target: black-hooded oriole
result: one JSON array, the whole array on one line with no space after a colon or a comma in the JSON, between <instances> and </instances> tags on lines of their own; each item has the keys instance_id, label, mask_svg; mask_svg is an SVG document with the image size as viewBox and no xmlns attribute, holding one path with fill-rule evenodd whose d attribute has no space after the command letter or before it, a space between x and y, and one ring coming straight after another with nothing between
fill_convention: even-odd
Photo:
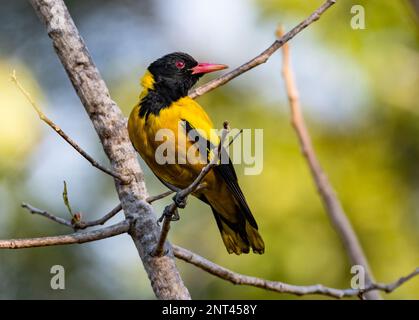
<instances>
[{"instance_id":1,"label":"black-hooded oriole","mask_svg":"<svg viewBox=\"0 0 419 320\"><path fill-rule=\"evenodd\" d=\"M197 130L206 133L208 145L218 145L219 137L210 133L213 125L209 117L200 105L188 96L188 92L203 74L227 68L225 65L203 63L199 63L188 54L177 52L166 55L152 63L148 68L141 81L142 89L138 103L131 112L128 123L129 136L135 148L157 177L166 185L178 188L185 188L193 182L205 164L201 163L183 163L159 164L156 160L155 153L162 141L156 141L156 134L161 129L171 130L175 135L174 148L173 152L185 158L184 149L178 146L180 139L187 140L187 147L195 143L188 138L188 131ZM205 187L192 194L210 206L213 213L227 251L234 254L248 253L250 248L256 253L264 253L264 243L259 233L257 224L239 186L234 168L231 161L226 164L221 164L213 168L204 179ZM178 130L180 121L186 124L183 132Z\"/></svg>"}]
</instances>

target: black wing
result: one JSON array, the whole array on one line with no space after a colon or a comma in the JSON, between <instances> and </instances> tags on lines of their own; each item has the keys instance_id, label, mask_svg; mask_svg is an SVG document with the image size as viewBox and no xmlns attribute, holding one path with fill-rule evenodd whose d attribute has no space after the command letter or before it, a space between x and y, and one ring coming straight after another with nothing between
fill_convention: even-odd
<instances>
[{"instance_id":1,"label":"black wing","mask_svg":"<svg viewBox=\"0 0 419 320\"><path fill-rule=\"evenodd\" d=\"M241 211L245 216L251 226L257 229L258 227L256 222L247 203L238 183L237 176L233 165L230 158L228 157L227 152L223 147L221 153L221 159L229 159L228 164L220 164L216 166L212 169L218 175L223 178L229 189L238 203L240 207ZM209 141L200 136L202 140L200 141L206 141L207 154L209 155L210 150L214 149L215 146ZM195 129L187 120L182 119L185 123L186 134L187 132L188 136L190 132Z\"/></svg>"}]
</instances>

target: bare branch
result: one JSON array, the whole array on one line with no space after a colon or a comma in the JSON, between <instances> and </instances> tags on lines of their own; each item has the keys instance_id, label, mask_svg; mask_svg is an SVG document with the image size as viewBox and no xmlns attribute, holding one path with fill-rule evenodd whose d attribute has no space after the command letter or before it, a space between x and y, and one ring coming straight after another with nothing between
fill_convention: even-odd
<instances>
[{"instance_id":1,"label":"bare branch","mask_svg":"<svg viewBox=\"0 0 419 320\"><path fill-rule=\"evenodd\" d=\"M40 215L65 226L73 228L73 226L70 221L57 216L53 215L49 213L45 210L42 210L34 207L29 204L25 203L23 203L22 202L21 207L27 209L31 214L35 214Z\"/></svg>"},{"instance_id":2,"label":"bare branch","mask_svg":"<svg viewBox=\"0 0 419 320\"><path fill-rule=\"evenodd\" d=\"M122 210L121 204L119 204L108 213L99 219L87 222L81 221L75 222L77 223L72 223L72 221L67 220L51 214L44 210L36 208L26 203L22 203L22 207L26 209L31 213L40 215L58 223L74 229L75 230L86 229L86 228L105 224L108 220L115 216L116 214Z\"/></svg>"},{"instance_id":3,"label":"bare branch","mask_svg":"<svg viewBox=\"0 0 419 320\"><path fill-rule=\"evenodd\" d=\"M45 210L39 209L30 205L26 203L22 203L22 207L26 209L32 214L38 214L58 223L74 229L75 230L85 229L91 227L96 226L103 225L109 220L122 210L121 204L119 204L108 213L102 217L96 220L86 222L82 221L78 221L77 223L72 223L72 221L67 220L51 214ZM155 196L151 196L146 199L147 202L151 204L153 202L161 199L173 193L173 191L168 191L161 194Z\"/></svg>"},{"instance_id":4,"label":"bare branch","mask_svg":"<svg viewBox=\"0 0 419 320\"><path fill-rule=\"evenodd\" d=\"M130 227L130 223L126 220L121 222L114 225L97 230L81 232L77 232L72 234L48 237L21 239L0 240L0 249L17 249L39 247L60 245L71 244L79 244L103 239L129 232Z\"/></svg>"},{"instance_id":5,"label":"bare branch","mask_svg":"<svg viewBox=\"0 0 419 320\"><path fill-rule=\"evenodd\" d=\"M86 222L80 221L73 226L77 229L84 229L95 226L102 225L103 225L122 210L122 208L121 204L119 204L108 213L102 217L96 220Z\"/></svg>"},{"instance_id":6,"label":"bare branch","mask_svg":"<svg viewBox=\"0 0 419 320\"><path fill-rule=\"evenodd\" d=\"M119 204L108 213L101 218L88 222L84 222L82 221L77 224L77 228L80 229L84 229L89 227L101 225L105 224L108 220L115 216L116 214L122 210L122 206L123 205ZM174 192L172 191L167 191L165 192L155 196L151 196L146 199L146 203L147 202L151 204L155 201L162 199L168 196Z\"/></svg>"},{"instance_id":7,"label":"bare branch","mask_svg":"<svg viewBox=\"0 0 419 320\"><path fill-rule=\"evenodd\" d=\"M241 274L237 273L208 260L197 254L176 245L172 245L175 257L193 265L217 277L237 285L245 285L252 286L280 293L286 293L300 296L312 294L329 296L334 298L355 297L362 294L379 290L389 293L393 291L409 280L419 275L419 268L416 268L413 272L406 276L401 278L394 282L389 284L369 284L364 290L354 289L339 289L327 287L320 284L305 286L300 286L288 284L283 282L273 281Z\"/></svg>"},{"instance_id":8,"label":"bare branch","mask_svg":"<svg viewBox=\"0 0 419 320\"><path fill-rule=\"evenodd\" d=\"M112 167L112 171L123 177L131 177L130 181L115 180L115 185L125 216L134 220L129 233L135 245L156 297L160 299L190 299L190 295L182 280L176 267L174 258L170 255L157 258L151 257L149 253L153 250L158 240L160 229L157 225L156 218L152 208L145 200L148 196L143 172L137 160L137 155L128 136L125 118L120 109L110 97L109 91L71 17L63 0L29 0L38 16L45 26L54 48L99 137L104 150Z\"/></svg>"},{"instance_id":9,"label":"bare branch","mask_svg":"<svg viewBox=\"0 0 419 320\"><path fill-rule=\"evenodd\" d=\"M189 96L194 99L225 84L240 75L267 61L273 53L274 53L286 43L311 24L319 19L324 12L337 2L334 0L328 0L316 10L308 17L290 31L277 40L268 48L260 54L244 64L237 68L189 92Z\"/></svg>"},{"instance_id":10,"label":"bare branch","mask_svg":"<svg viewBox=\"0 0 419 320\"><path fill-rule=\"evenodd\" d=\"M163 219L163 224L159 239L155 249L152 253L153 256L162 256L164 253L164 247L170 228L170 224L174 216L176 216L176 220L178 220L178 216L177 209L185 207L187 198L190 194L197 190L205 176L210 172L212 168L218 164L221 154L221 150L224 146L224 143L227 136L228 130L228 122L224 122L223 127L222 133L219 144L214 150L214 155L210 162L205 166L204 166L199 174L191 184L187 187L177 192L172 203L165 207L164 211L160 219ZM239 135L237 135L233 138L235 138Z\"/></svg>"},{"instance_id":11,"label":"bare branch","mask_svg":"<svg viewBox=\"0 0 419 320\"><path fill-rule=\"evenodd\" d=\"M241 135L243 133L243 129L240 129L239 131L232 139L229 143L228 146L232 146L230 145L233 144L237 137Z\"/></svg>"},{"instance_id":12,"label":"bare branch","mask_svg":"<svg viewBox=\"0 0 419 320\"><path fill-rule=\"evenodd\" d=\"M389 284L377 283L372 283L368 285L363 289L339 289L327 287L320 284L304 286L294 285L276 281L272 281L256 277L240 274L219 265L206 259L199 255L177 245L173 245L173 252L174 256L207 272L222 279L238 285L248 285L275 292L292 294L300 296L312 294L330 296L328 297L339 298L361 296L369 292L378 291L382 291L388 293L392 292L408 281L419 275L419 267L409 274ZM0 249L17 249L59 245L90 242L99 240L128 232L130 229L130 223L135 224L135 220L125 220L117 224L98 230L86 232L79 232L68 235L48 237L22 239L0 240ZM27 205L29 209L37 212L42 210L40 210ZM55 221L55 216L48 213L48 217ZM71 227L71 225L65 224L66 226Z\"/></svg>"},{"instance_id":13,"label":"bare branch","mask_svg":"<svg viewBox=\"0 0 419 320\"><path fill-rule=\"evenodd\" d=\"M171 190L165 192L155 196L151 196L146 199L146 202L150 203L150 204L156 201L164 198L172 194L173 193L175 192Z\"/></svg>"},{"instance_id":14,"label":"bare branch","mask_svg":"<svg viewBox=\"0 0 419 320\"><path fill-rule=\"evenodd\" d=\"M284 79L291 110L292 124L297 134L303 155L307 162L317 188L329 217L344 246L352 264L355 265L361 265L365 268L366 283L374 283L374 279L367 260L356 234L351 225L336 194L318 160L308 131L301 111L298 92L290 62L289 45L285 44L283 47L283 68L282 72ZM377 292L370 292L365 295L369 299L381 299ZM278 36L281 36L283 32L278 29Z\"/></svg>"},{"instance_id":15,"label":"bare branch","mask_svg":"<svg viewBox=\"0 0 419 320\"><path fill-rule=\"evenodd\" d=\"M402 277L395 281L391 283L387 284L378 283L371 285L371 288L383 291L387 293L391 293L392 292L405 283L418 275L419 275L419 267L414 270L414 271L407 275L403 277Z\"/></svg>"},{"instance_id":16,"label":"bare branch","mask_svg":"<svg viewBox=\"0 0 419 320\"><path fill-rule=\"evenodd\" d=\"M105 173L109 175L122 181L125 181L124 177L108 169L101 165L92 157L86 152L73 140L57 125L50 119L45 115L41 109L34 100L28 91L24 89L24 88L17 79L15 71L12 72L11 79L12 81L17 87L29 102L37 113L40 119L44 122L49 126L69 144L81 155L95 167Z\"/></svg>"}]
</instances>

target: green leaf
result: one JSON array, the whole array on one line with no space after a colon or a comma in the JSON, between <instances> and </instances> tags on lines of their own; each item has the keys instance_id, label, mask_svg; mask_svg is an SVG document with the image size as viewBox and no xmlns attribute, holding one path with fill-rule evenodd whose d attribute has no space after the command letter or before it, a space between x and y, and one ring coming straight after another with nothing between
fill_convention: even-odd
<instances>
[{"instance_id":1,"label":"green leaf","mask_svg":"<svg viewBox=\"0 0 419 320\"><path fill-rule=\"evenodd\" d=\"M63 181L64 185L64 189L62 194L64 203L67 208L70 214L72 218L74 216L70 204L68 197L68 194L66 181Z\"/></svg>"}]
</instances>

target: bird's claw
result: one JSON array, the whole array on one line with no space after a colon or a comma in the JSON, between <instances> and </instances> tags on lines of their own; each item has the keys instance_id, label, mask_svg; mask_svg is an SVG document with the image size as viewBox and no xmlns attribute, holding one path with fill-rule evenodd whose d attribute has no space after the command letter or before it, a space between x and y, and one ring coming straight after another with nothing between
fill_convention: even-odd
<instances>
[{"instance_id":1,"label":"bird's claw","mask_svg":"<svg viewBox=\"0 0 419 320\"><path fill-rule=\"evenodd\" d=\"M170 252L170 250L166 248L162 251L164 252L160 255L158 255L155 253L155 249L153 249L150 253L149 252L150 256L155 257L159 256L159 257L163 256L167 256Z\"/></svg>"},{"instance_id":2,"label":"bird's claw","mask_svg":"<svg viewBox=\"0 0 419 320\"><path fill-rule=\"evenodd\" d=\"M157 225L161 225L159 224L162 223L165 217L165 216L164 212L157 221Z\"/></svg>"},{"instance_id":3,"label":"bird's claw","mask_svg":"<svg viewBox=\"0 0 419 320\"><path fill-rule=\"evenodd\" d=\"M180 220L180 216L177 209L176 208L173 214L172 214L170 218L172 222L173 221L178 221Z\"/></svg>"},{"instance_id":4,"label":"bird's claw","mask_svg":"<svg viewBox=\"0 0 419 320\"><path fill-rule=\"evenodd\" d=\"M157 223L158 225L163 222L164 219L167 218L171 220L169 221L178 221L180 220L180 216L178 212L177 208L175 209L173 213L172 213L167 209L169 208L165 208L165 209L163 213L157 221Z\"/></svg>"},{"instance_id":5,"label":"bird's claw","mask_svg":"<svg viewBox=\"0 0 419 320\"><path fill-rule=\"evenodd\" d=\"M174 202L176 205L176 207L183 209L186 207L186 201L185 197L182 197L178 194L180 193L176 193L174 197L172 198Z\"/></svg>"}]
</instances>

